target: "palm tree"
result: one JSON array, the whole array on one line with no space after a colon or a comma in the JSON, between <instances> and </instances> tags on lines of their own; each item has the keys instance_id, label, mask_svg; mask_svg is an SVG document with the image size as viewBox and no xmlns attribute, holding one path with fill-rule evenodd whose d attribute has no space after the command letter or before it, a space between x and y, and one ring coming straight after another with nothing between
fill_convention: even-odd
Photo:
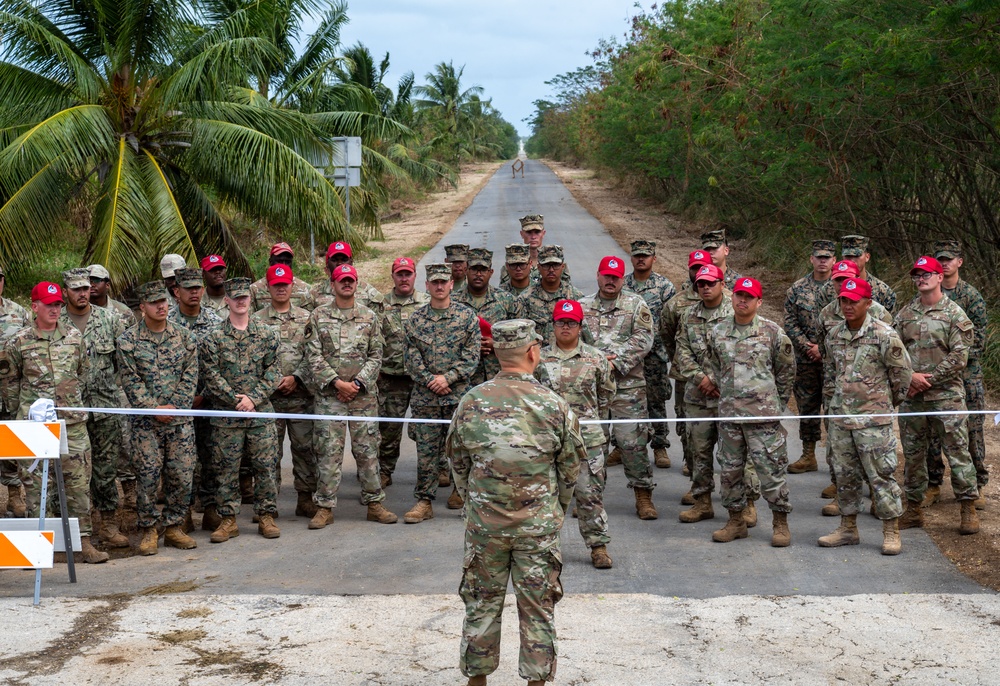
<instances>
[{"instance_id":1,"label":"palm tree","mask_svg":"<svg viewBox=\"0 0 1000 686\"><path fill-rule=\"evenodd\" d=\"M460 163L462 136L469 122L482 104L478 97L485 91L481 86L474 85L462 91L461 79L464 72L464 65L456 71L452 62L435 65L434 71L426 74L427 83L416 88L415 92L423 97L415 102L418 111L430 116L440 129L444 137L443 144L451 146L454 150L456 166Z\"/></svg>"},{"instance_id":2,"label":"palm tree","mask_svg":"<svg viewBox=\"0 0 1000 686\"><path fill-rule=\"evenodd\" d=\"M250 271L226 218L238 213L295 230L311 226L321 240L359 239L344 219L344 205L333 186L310 161L328 154L324 136L317 124L296 110L262 106L247 94L247 74L268 75L284 60L283 47L264 37L261 14L240 7L211 16L181 0L0 0L0 239L0 259L9 264L43 245L48 226L65 218L73 202L87 198L90 220L86 260L105 263L121 287L149 277L160 255L175 251L190 259L210 251L223 253L236 273Z\"/></svg>"}]
</instances>

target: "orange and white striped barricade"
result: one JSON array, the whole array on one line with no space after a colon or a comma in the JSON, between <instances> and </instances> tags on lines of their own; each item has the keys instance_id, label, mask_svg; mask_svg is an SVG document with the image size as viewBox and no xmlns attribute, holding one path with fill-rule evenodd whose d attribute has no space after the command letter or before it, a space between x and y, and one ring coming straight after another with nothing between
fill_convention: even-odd
<instances>
[{"instance_id":1,"label":"orange and white striped barricade","mask_svg":"<svg viewBox=\"0 0 1000 686\"><path fill-rule=\"evenodd\" d=\"M61 538L66 550L70 582L75 584L76 578L73 553L75 547L67 512L66 495L60 456L68 453L65 421L50 422L30 421L0 421L0 459L32 461L32 470L38 462L42 462L42 480L37 528L30 530L31 522L0 519L0 568L35 569L34 604L40 604L41 570L52 568L56 539L55 531L45 529L46 504L48 497L48 484L49 462L53 461L62 522Z\"/></svg>"}]
</instances>

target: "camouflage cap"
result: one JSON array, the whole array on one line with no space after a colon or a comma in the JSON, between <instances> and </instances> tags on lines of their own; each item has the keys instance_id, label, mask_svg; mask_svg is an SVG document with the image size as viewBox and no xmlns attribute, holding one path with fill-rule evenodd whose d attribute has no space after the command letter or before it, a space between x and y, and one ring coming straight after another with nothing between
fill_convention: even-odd
<instances>
[{"instance_id":1,"label":"camouflage cap","mask_svg":"<svg viewBox=\"0 0 1000 686\"><path fill-rule=\"evenodd\" d=\"M445 263L458 262L463 262L468 261L469 246L466 244L453 244L445 246Z\"/></svg>"},{"instance_id":2,"label":"camouflage cap","mask_svg":"<svg viewBox=\"0 0 1000 686\"><path fill-rule=\"evenodd\" d=\"M535 322L525 319L502 320L492 325L493 345L495 349L514 349L526 346L544 340L535 332Z\"/></svg>"},{"instance_id":3,"label":"camouflage cap","mask_svg":"<svg viewBox=\"0 0 1000 686\"><path fill-rule=\"evenodd\" d=\"M544 230L544 219L543 215L537 214L530 214L518 219L520 220L521 230Z\"/></svg>"},{"instance_id":4,"label":"camouflage cap","mask_svg":"<svg viewBox=\"0 0 1000 686\"><path fill-rule=\"evenodd\" d=\"M841 238L841 252L842 256L860 256L868 251L868 245L869 241L868 237L857 235L848 235Z\"/></svg>"},{"instance_id":5,"label":"camouflage cap","mask_svg":"<svg viewBox=\"0 0 1000 686\"><path fill-rule=\"evenodd\" d=\"M469 267L476 266L484 266L488 268L492 268L493 251L485 248L472 248L469 251L467 260Z\"/></svg>"},{"instance_id":6,"label":"camouflage cap","mask_svg":"<svg viewBox=\"0 0 1000 686\"><path fill-rule=\"evenodd\" d=\"M227 297L233 299L245 296L250 296L250 279L243 277L239 277L224 281L225 293Z\"/></svg>"},{"instance_id":7,"label":"camouflage cap","mask_svg":"<svg viewBox=\"0 0 1000 686\"><path fill-rule=\"evenodd\" d=\"M511 264L525 264L530 262L530 246L524 243L509 244L505 248L505 262Z\"/></svg>"},{"instance_id":8,"label":"camouflage cap","mask_svg":"<svg viewBox=\"0 0 1000 686\"><path fill-rule=\"evenodd\" d=\"M642 240L635 240L630 245L630 254L633 256L647 256L656 254L656 244L654 241Z\"/></svg>"},{"instance_id":9,"label":"camouflage cap","mask_svg":"<svg viewBox=\"0 0 1000 686\"><path fill-rule=\"evenodd\" d=\"M176 269L186 267L186 262L184 257L178 254L167 254L161 259L160 264L161 276L164 278L173 277Z\"/></svg>"},{"instance_id":10,"label":"camouflage cap","mask_svg":"<svg viewBox=\"0 0 1000 686\"><path fill-rule=\"evenodd\" d=\"M140 285L136 290L140 302L152 303L168 298L167 290L164 281L160 280L155 280Z\"/></svg>"},{"instance_id":11,"label":"camouflage cap","mask_svg":"<svg viewBox=\"0 0 1000 686\"><path fill-rule=\"evenodd\" d=\"M175 270L174 274L177 286L185 288L196 288L204 286L202 269L181 268Z\"/></svg>"},{"instance_id":12,"label":"camouflage cap","mask_svg":"<svg viewBox=\"0 0 1000 686\"><path fill-rule=\"evenodd\" d=\"M822 239L812 241L812 255L819 257L835 257L836 246L835 241Z\"/></svg>"},{"instance_id":13,"label":"camouflage cap","mask_svg":"<svg viewBox=\"0 0 1000 686\"><path fill-rule=\"evenodd\" d=\"M62 273L63 280L65 287L71 290L85 287L90 288L90 276L88 268L76 268L67 270Z\"/></svg>"},{"instance_id":14,"label":"camouflage cap","mask_svg":"<svg viewBox=\"0 0 1000 686\"><path fill-rule=\"evenodd\" d=\"M452 275L450 265L443 263L429 263L425 268L427 281L452 280Z\"/></svg>"},{"instance_id":15,"label":"camouflage cap","mask_svg":"<svg viewBox=\"0 0 1000 686\"><path fill-rule=\"evenodd\" d=\"M110 274L104 266L100 264L92 264L87 267L90 278L110 280Z\"/></svg>"},{"instance_id":16,"label":"camouflage cap","mask_svg":"<svg viewBox=\"0 0 1000 686\"><path fill-rule=\"evenodd\" d=\"M700 239L702 242L702 249L710 249L719 247L727 244L726 232L724 228L701 233Z\"/></svg>"},{"instance_id":17,"label":"camouflage cap","mask_svg":"<svg viewBox=\"0 0 1000 686\"><path fill-rule=\"evenodd\" d=\"M936 258L944 257L948 259L952 259L962 257L962 245L960 240L950 239L952 240L944 240L935 242L933 249L933 256Z\"/></svg>"},{"instance_id":18,"label":"camouflage cap","mask_svg":"<svg viewBox=\"0 0 1000 686\"><path fill-rule=\"evenodd\" d=\"M564 254L562 246L558 245L543 245L538 248L538 264L564 263Z\"/></svg>"}]
</instances>

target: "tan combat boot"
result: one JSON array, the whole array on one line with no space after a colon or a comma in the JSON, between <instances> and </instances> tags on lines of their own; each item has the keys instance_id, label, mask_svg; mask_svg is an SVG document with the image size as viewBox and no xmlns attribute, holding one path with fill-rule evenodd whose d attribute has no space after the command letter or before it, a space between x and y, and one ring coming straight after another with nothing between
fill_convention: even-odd
<instances>
[{"instance_id":1,"label":"tan combat boot","mask_svg":"<svg viewBox=\"0 0 1000 686\"><path fill-rule=\"evenodd\" d=\"M322 529L334 522L334 516L332 512L332 508L317 506L315 515L311 519L308 525L308 529L317 530Z\"/></svg>"},{"instance_id":2,"label":"tan combat boot","mask_svg":"<svg viewBox=\"0 0 1000 686\"><path fill-rule=\"evenodd\" d=\"M408 524L418 523L428 519L434 518L431 500L421 499L415 505L415 506L404 515L404 522Z\"/></svg>"},{"instance_id":3,"label":"tan combat boot","mask_svg":"<svg viewBox=\"0 0 1000 686\"><path fill-rule=\"evenodd\" d=\"M961 521L959 531L960 534L965 535L975 534L979 532L980 528L980 523L974 500L964 500L960 502L961 510Z\"/></svg>"},{"instance_id":4,"label":"tan combat boot","mask_svg":"<svg viewBox=\"0 0 1000 686\"><path fill-rule=\"evenodd\" d=\"M975 509L980 510L986 510L986 502L985 497L983 493L984 486L979 484L978 489L979 494L977 499L975 501Z\"/></svg>"},{"instance_id":5,"label":"tan combat boot","mask_svg":"<svg viewBox=\"0 0 1000 686\"><path fill-rule=\"evenodd\" d=\"M274 515L269 513L259 515L258 532L262 537L269 539L274 539L280 537L280 530L274 521Z\"/></svg>"},{"instance_id":6,"label":"tan combat boot","mask_svg":"<svg viewBox=\"0 0 1000 686\"><path fill-rule=\"evenodd\" d=\"M682 476L687 477L691 476L689 475L691 470L686 460L685 460L683 464L682 465Z\"/></svg>"},{"instance_id":7,"label":"tan combat boot","mask_svg":"<svg viewBox=\"0 0 1000 686\"><path fill-rule=\"evenodd\" d=\"M608 456L605 462L605 466L609 467L612 466L617 466L622 464L623 452L621 448L616 446Z\"/></svg>"},{"instance_id":8,"label":"tan combat boot","mask_svg":"<svg viewBox=\"0 0 1000 686\"><path fill-rule=\"evenodd\" d=\"M899 518L898 525L899 530L903 530L911 528L922 528L924 525L924 520L921 505L914 501L906 500L906 508L901 518Z\"/></svg>"},{"instance_id":9,"label":"tan combat boot","mask_svg":"<svg viewBox=\"0 0 1000 686\"><path fill-rule=\"evenodd\" d=\"M469 677L467 684L467 686L487 686L487 678L484 674L479 676Z\"/></svg>"},{"instance_id":10,"label":"tan combat boot","mask_svg":"<svg viewBox=\"0 0 1000 686\"><path fill-rule=\"evenodd\" d=\"M681 497L680 504L689 506L694 504L694 497L691 491L689 490Z\"/></svg>"},{"instance_id":11,"label":"tan combat boot","mask_svg":"<svg viewBox=\"0 0 1000 686\"><path fill-rule=\"evenodd\" d=\"M90 536L81 536L81 555L84 562L88 564L97 564L106 562L110 559L108 553L100 551L93 547Z\"/></svg>"},{"instance_id":12,"label":"tan combat boot","mask_svg":"<svg viewBox=\"0 0 1000 686\"><path fill-rule=\"evenodd\" d=\"M684 523L692 523L714 518L714 510L712 505L710 492L694 497L694 504L691 509L682 511L679 515L679 520Z\"/></svg>"},{"instance_id":13,"label":"tan combat boot","mask_svg":"<svg viewBox=\"0 0 1000 686\"><path fill-rule=\"evenodd\" d=\"M22 493L20 485L8 485L8 508L14 517L21 518L25 517L26 511L26 503Z\"/></svg>"},{"instance_id":14,"label":"tan combat boot","mask_svg":"<svg viewBox=\"0 0 1000 686\"><path fill-rule=\"evenodd\" d=\"M98 531L98 537L107 547L116 548L126 548L130 546L129 539L120 532L114 518L115 516L115 511L101 511L101 525Z\"/></svg>"},{"instance_id":15,"label":"tan combat boot","mask_svg":"<svg viewBox=\"0 0 1000 686\"><path fill-rule=\"evenodd\" d=\"M729 519L723 528L715 531L712 535L712 540L716 542L730 542L737 539L743 539L748 537L748 529L744 517L743 510L729 510Z\"/></svg>"},{"instance_id":16,"label":"tan combat boot","mask_svg":"<svg viewBox=\"0 0 1000 686\"><path fill-rule=\"evenodd\" d=\"M121 508L136 511L137 509L137 480L133 479L122 481L123 499L121 503Z\"/></svg>"},{"instance_id":17,"label":"tan combat boot","mask_svg":"<svg viewBox=\"0 0 1000 686\"><path fill-rule=\"evenodd\" d=\"M821 509L822 516L840 516L841 512L838 501L834 500L826 505Z\"/></svg>"},{"instance_id":18,"label":"tan combat boot","mask_svg":"<svg viewBox=\"0 0 1000 686\"><path fill-rule=\"evenodd\" d=\"M901 542L898 525L898 518L883 520L883 544L881 549L881 553L888 556L897 555L901 552Z\"/></svg>"},{"instance_id":19,"label":"tan combat boot","mask_svg":"<svg viewBox=\"0 0 1000 686\"><path fill-rule=\"evenodd\" d=\"M801 458L788 466L787 472L794 474L817 471L818 465L815 453L815 442L803 442L803 450Z\"/></svg>"},{"instance_id":20,"label":"tan combat boot","mask_svg":"<svg viewBox=\"0 0 1000 686\"><path fill-rule=\"evenodd\" d=\"M656 468L669 469L671 466L671 461L668 455L666 448L662 447L658 448L654 448L654 458Z\"/></svg>"},{"instance_id":21,"label":"tan combat boot","mask_svg":"<svg viewBox=\"0 0 1000 686\"><path fill-rule=\"evenodd\" d=\"M218 529L221 524L223 519L218 513L215 505L206 505L204 511L201 525L202 531L209 531L213 532Z\"/></svg>"},{"instance_id":22,"label":"tan combat boot","mask_svg":"<svg viewBox=\"0 0 1000 686\"><path fill-rule=\"evenodd\" d=\"M824 499L832 499L836 498L837 493L836 484L831 482L827 487L824 488L820 495Z\"/></svg>"},{"instance_id":23,"label":"tan combat boot","mask_svg":"<svg viewBox=\"0 0 1000 686\"><path fill-rule=\"evenodd\" d=\"M439 479L438 484L439 488L448 488L451 484L450 472L446 470L439 471Z\"/></svg>"},{"instance_id":24,"label":"tan combat boot","mask_svg":"<svg viewBox=\"0 0 1000 686\"><path fill-rule=\"evenodd\" d=\"M297 492L297 501L295 511L295 516L300 517L308 517L310 518L316 514L317 508L312 498L312 494L309 492Z\"/></svg>"},{"instance_id":25,"label":"tan combat boot","mask_svg":"<svg viewBox=\"0 0 1000 686\"><path fill-rule=\"evenodd\" d=\"M183 526L179 525L174 525L166 528L164 535L164 542L165 546L169 546L184 550L192 549L197 547L196 541L185 532Z\"/></svg>"},{"instance_id":26,"label":"tan combat boot","mask_svg":"<svg viewBox=\"0 0 1000 686\"><path fill-rule=\"evenodd\" d=\"M613 564L611 557L607 552L606 546L602 545L592 547L591 552L592 565L597 569L608 569L612 568Z\"/></svg>"},{"instance_id":27,"label":"tan combat boot","mask_svg":"<svg viewBox=\"0 0 1000 686\"><path fill-rule=\"evenodd\" d=\"M381 502L372 502L367 505L367 521L376 522L386 524L392 524L398 521L398 516L386 509Z\"/></svg>"},{"instance_id":28,"label":"tan combat boot","mask_svg":"<svg viewBox=\"0 0 1000 686\"><path fill-rule=\"evenodd\" d=\"M212 534L210 538L210 542L215 543L221 543L226 541L239 535L239 530L235 518L236 517L228 516L222 518L220 525Z\"/></svg>"},{"instance_id":29,"label":"tan combat boot","mask_svg":"<svg viewBox=\"0 0 1000 686\"><path fill-rule=\"evenodd\" d=\"M745 522L748 528L754 528L757 524L757 511L754 500L748 498L746 507L742 510Z\"/></svg>"},{"instance_id":30,"label":"tan combat boot","mask_svg":"<svg viewBox=\"0 0 1000 686\"><path fill-rule=\"evenodd\" d=\"M447 501L446 505L448 509L454 510L461 509L464 505L464 501L461 496L457 492L457 488L453 488L452 492Z\"/></svg>"},{"instance_id":31,"label":"tan combat boot","mask_svg":"<svg viewBox=\"0 0 1000 686\"><path fill-rule=\"evenodd\" d=\"M187 534L195 530L193 519L193 507L188 508L185 518L181 526L181 529L184 534Z\"/></svg>"},{"instance_id":32,"label":"tan combat boot","mask_svg":"<svg viewBox=\"0 0 1000 686\"><path fill-rule=\"evenodd\" d=\"M158 553L158 534L155 526L142 529L142 538L139 547L139 554L145 556L154 555Z\"/></svg>"},{"instance_id":33,"label":"tan combat boot","mask_svg":"<svg viewBox=\"0 0 1000 686\"><path fill-rule=\"evenodd\" d=\"M940 485L931 485L926 489L924 498L920 507L927 508L940 501L940 493L941 489Z\"/></svg>"},{"instance_id":34,"label":"tan combat boot","mask_svg":"<svg viewBox=\"0 0 1000 686\"><path fill-rule=\"evenodd\" d=\"M380 472L379 476L380 480L380 486L383 490L392 485L393 482L391 474Z\"/></svg>"},{"instance_id":35,"label":"tan combat boot","mask_svg":"<svg viewBox=\"0 0 1000 686\"><path fill-rule=\"evenodd\" d=\"M252 474L239 475L239 489L241 497L241 504L252 504L254 501L254 482Z\"/></svg>"},{"instance_id":36,"label":"tan combat boot","mask_svg":"<svg viewBox=\"0 0 1000 686\"><path fill-rule=\"evenodd\" d=\"M856 523L856 515L843 515L841 518L841 525L832 533L818 539L818 545L822 547L838 547L848 545L858 545L860 541L859 535Z\"/></svg>"},{"instance_id":37,"label":"tan combat boot","mask_svg":"<svg viewBox=\"0 0 1000 686\"><path fill-rule=\"evenodd\" d=\"M651 499L651 489L635 487L634 490L636 512L639 519L644 520L654 520L658 518L658 514Z\"/></svg>"},{"instance_id":38,"label":"tan combat boot","mask_svg":"<svg viewBox=\"0 0 1000 686\"><path fill-rule=\"evenodd\" d=\"M788 547L791 542L790 532L787 522L787 513L784 512L772 511L772 532L771 547Z\"/></svg>"}]
</instances>

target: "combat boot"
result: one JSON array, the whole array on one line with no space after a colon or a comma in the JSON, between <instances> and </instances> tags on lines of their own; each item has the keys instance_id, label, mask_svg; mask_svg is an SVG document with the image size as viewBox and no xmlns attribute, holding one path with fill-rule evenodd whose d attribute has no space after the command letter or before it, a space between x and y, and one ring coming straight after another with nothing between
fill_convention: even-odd
<instances>
[{"instance_id":1,"label":"combat boot","mask_svg":"<svg viewBox=\"0 0 1000 686\"><path fill-rule=\"evenodd\" d=\"M297 494L297 500L294 514L298 517L308 517L310 518L315 515L317 509L310 492L299 491Z\"/></svg>"},{"instance_id":2,"label":"combat boot","mask_svg":"<svg viewBox=\"0 0 1000 686\"><path fill-rule=\"evenodd\" d=\"M983 492L985 485L978 485L978 491L979 495L975 501L975 509L980 510L986 510L986 501Z\"/></svg>"},{"instance_id":3,"label":"combat boot","mask_svg":"<svg viewBox=\"0 0 1000 686\"><path fill-rule=\"evenodd\" d=\"M591 557L593 566L597 569L610 569L613 565L612 559L608 553L605 545L600 545L592 547L591 551Z\"/></svg>"},{"instance_id":4,"label":"combat boot","mask_svg":"<svg viewBox=\"0 0 1000 686\"><path fill-rule=\"evenodd\" d=\"M170 546L178 549L185 550L196 548L197 544L195 540L184 532L183 527L176 525L167 527L164 533L164 540L165 546Z\"/></svg>"},{"instance_id":5,"label":"combat boot","mask_svg":"<svg viewBox=\"0 0 1000 686\"><path fill-rule=\"evenodd\" d=\"M8 485L8 508L14 517L21 518L25 517L26 511L26 502L22 494L21 485Z\"/></svg>"},{"instance_id":6,"label":"combat boot","mask_svg":"<svg viewBox=\"0 0 1000 686\"><path fill-rule=\"evenodd\" d=\"M193 519L193 507L187 510L184 521L181 526L181 529L184 534L187 534L195 530Z\"/></svg>"},{"instance_id":7,"label":"combat boot","mask_svg":"<svg viewBox=\"0 0 1000 686\"><path fill-rule=\"evenodd\" d=\"M821 509L822 516L840 516L841 512L838 501L834 500L826 505Z\"/></svg>"},{"instance_id":8,"label":"combat boot","mask_svg":"<svg viewBox=\"0 0 1000 686\"><path fill-rule=\"evenodd\" d=\"M748 529L744 517L743 510L729 510L729 519L723 528L713 532L712 536L712 540L716 542L730 542L737 539L743 539L748 537Z\"/></svg>"},{"instance_id":9,"label":"combat boot","mask_svg":"<svg viewBox=\"0 0 1000 686\"><path fill-rule=\"evenodd\" d=\"M680 501L680 504L689 506L694 504L695 501L692 493L689 489L682 497Z\"/></svg>"},{"instance_id":10,"label":"combat boot","mask_svg":"<svg viewBox=\"0 0 1000 686\"><path fill-rule=\"evenodd\" d=\"M901 541L899 533L898 522L896 517L891 519L883 520L883 544L881 549L881 553L888 556L897 555L901 552Z\"/></svg>"},{"instance_id":11,"label":"combat boot","mask_svg":"<svg viewBox=\"0 0 1000 686\"><path fill-rule=\"evenodd\" d=\"M464 505L464 501L461 496L457 493L457 489L453 488L452 492L447 501L446 505L448 509L454 510L461 509Z\"/></svg>"},{"instance_id":12,"label":"combat boot","mask_svg":"<svg viewBox=\"0 0 1000 686\"><path fill-rule=\"evenodd\" d=\"M755 501L751 499L747 499L747 504L743 511L744 520L748 528L754 528L757 524L757 509L755 505Z\"/></svg>"},{"instance_id":13,"label":"combat boot","mask_svg":"<svg viewBox=\"0 0 1000 686\"><path fill-rule=\"evenodd\" d=\"M380 480L380 486L383 490L392 485L393 482L391 474L380 472L379 476Z\"/></svg>"},{"instance_id":14,"label":"combat boot","mask_svg":"<svg viewBox=\"0 0 1000 686\"><path fill-rule=\"evenodd\" d=\"M216 505L206 505L203 516L201 526L202 530L213 532L221 525L223 518L218 514Z\"/></svg>"},{"instance_id":15,"label":"combat boot","mask_svg":"<svg viewBox=\"0 0 1000 686\"><path fill-rule=\"evenodd\" d=\"M142 538L139 547L139 554L145 556L154 555L158 553L158 535L155 527L142 528Z\"/></svg>"},{"instance_id":16,"label":"combat boot","mask_svg":"<svg viewBox=\"0 0 1000 686\"><path fill-rule=\"evenodd\" d=\"M837 493L836 484L831 482L827 487L824 488L820 495L824 499L832 499L836 498Z\"/></svg>"},{"instance_id":17,"label":"combat boot","mask_svg":"<svg viewBox=\"0 0 1000 686\"><path fill-rule=\"evenodd\" d=\"M451 484L450 471L444 470L439 472L439 479L438 484L439 488L448 488Z\"/></svg>"},{"instance_id":18,"label":"combat boot","mask_svg":"<svg viewBox=\"0 0 1000 686\"><path fill-rule=\"evenodd\" d=\"M133 479L121 481L122 485L123 497L120 508L135 511L137 510L137 480Z\"/></svg>"},{"instance_id":19,"label":"combat boot","mask_svg":"<svg viewBox=\"0 0 1000 686\"><path fill-rule=\"evenodd\" d=\"M635 487L634 490L636 512L639 519L644 520L654 520L658 518L658 514L651 499L651 489Z\"/></svg>"},{"instance_id":20,"label":"combat boot","mask_svg":"<svg viewBox=\"0 0 1000 686\"><path fill-rule=\"evenodd\" d=\"M787 522L787 513L784 512L772 511L772 532L771 547L788 547L791 542L790 531Z\"/></svg>"},{"instance_id":21,"label":"combat boot","mask_svg":"<svg viewBox=\"0 0 1000 686\"><path fill-rule=\"evenodd\" d=\"M484 675L469 677L467 684L467 686L487 686L487 677Z\"/></svg>"},{"instance_id":22,"label":"combat boot","mask_svg":"<svg viewBox=\"0 0 1000 686\"><path fill-rule=\"evenodd\" d=\"M317 506L315 515L311 519L307 527L314 530L323 529L328 525L333 523L334 519L332 511L332 508Z\"/></svg>"},{"instance_id":23,"label":"combat boot","mask_svg":"<svg viewBox=\"0 0 1000 686\"><path fill-rule=\"evenodd\" d=\"M960 502L961 510L961 519L959 533L963 535L977 534L980 529L980 523L974 500L964 500Z\"/></svg>"},{"instance_id":24,"label":"combat boot","mask_svg":"<svg viewBox=\"0 0 1000 686\"><path fill-rule=\"evenodd\" d=\"M398 521L398 516L386 509L381 502L372 502L367 505L367 520L385 524L392 524Z\"/></svg>"},{"instance_id":25,"label":"combat boot","mask_svg":"<svg viewBox=\"0 0 1000 686\"><path fill-rule=\"evenodd\" d=\"M938 502L939 502L941 489L940 485L931 485L926 489L924 498L920 507L927 508Z\"/></svg>"},{"instance_id":26,"label":"combat boot","mask_svg":"<svg viewBox=\"0 0 1000 686\"><path fill-rule=\"evenodd\" d=\"M126 548L130 546L129 539L119 531L118 527L114 520L115 515L115 511L101 511L101 525L98 531L98 537L105 546L113 548Z\"/></svg>"},{"instance_id":27,"label":"combat boot","mask_svg":"<svg viewBox=\"0 0 1000 686\"><path fill-rule=\"evenodd\" d=\"M259 515L258 532L262 537L269 539L274 539L280 537L280 530L274 521L274 515L270 513L267 513Z\"/></svg>"},{"instance_id":28,"label":"combat boot","mask_svg":"<svg viewBox=\"0 0 1000 686\"><path fill-rule=\"evenodd\" d=\"M684 523L693 523L714 518L714 511L710 492L694 497L694 503L691 509L683 511L679 514L679 520Z\"/></svg>"},{"instance_id":29,"label":"combat boot","mask_svg":"<svg viewBox=\"0 0 1000 686\"><path fill-rule=\"evenodd\" d=\"M832 533L818 539L818 545L822 547L838 547L848 545L858 545L860 541L859 535L856 523L856 515L843 515L841 518L841 525Z\"/></svg>"},{"instance_id":30,"label":"combat boot","mask_svg":"<svg viewBox=\"0 0 1000 686\"><path fill-rule=\"evenodd\" d=\"M254 493L253 474L241 474L239 477L239 487L241 499L241 504L253 504L254 500Z\"/></svg>"},{"instance_id":31,"label":"combat boot","mask_svg":"<svg viewBox=\"0 0 1000 686\"><path fill-rule=\"evenodd\" d=\"M231 516L222 517L219 527L211 534L210 542L215 543L221 543L226 541L239 535L239 529L235 517Z\"/></svg>"},{"instance_id":32,"label":"combat boot","mask_svg":"<svg viewBox=\"0 0 1000 686\"><path fill-rule=\"evenodd\" d=\"M607 457L605 464L606 467L622 465L623 452L621 448L616 446Z\"/></svg>"},{"instance_id":33,"label":"combat boot","mask_svg":"<svg viewBox=\"0 0 1000 686\"><path fill-rule=\"evenodd\" d=\"M666 448L662 447L658 448L654 448L654 458L656 468L669 469L671 466L671 461L668 455Z\"/></svg>"},{"instance_id":34,"label":"combat boot","mask_svg":"<svg viewBox=\"0 0 1000 686\"><path fill-rule=\"evenodd\" d=\"M93 547L90 536L81 536L81 556L84 562L88 564L97 564L106 562L110 559L108 553L100 551Z\"/></svg>"},{"instance_id":35,"label":"combat boot","mask_svg":"<svg viewBox=\"0 0 1000 686\"><path fill-rule=\"evenodd\" d=\"M911 528L922 528L924 525L924 520L921 505L915 501L906 500L906 508L901 518L899 518L898 525L899 530L903 530Z\"/></svg>"},{"instance_id":36,"label":"combat boot","mask_svg":"<svg viewBox=\"0 0 1000 686\"><path fill-rule=\"evenodd\" d=\"M803 442L803 450L801 458L788 466L787 472L794 474L817 471L818 465L815 453L815 442Z\"/></svg>"},{"instance_id":37,"label":"combat boot","mask_svg":"<svg viewBox=\"0 0 1000 686\"><path fill-rule=\"evenodd\" d=\"M682 476L686 477L690 477L690 475L691 469L686 460L685 460L683 464L682 465Z\"/></svg>"},{"instance_id":38,"label":"combat boot","mask_svg":"<svg viewBox=\"0 0 1000 686\"><path fill-rule=\"evenodd\" d=\"M421 499L415 505L415 506L404 515L404 522L408 524L418 523L428 519L434 518L431 500Z\"/></svg>"}]
</instances>

